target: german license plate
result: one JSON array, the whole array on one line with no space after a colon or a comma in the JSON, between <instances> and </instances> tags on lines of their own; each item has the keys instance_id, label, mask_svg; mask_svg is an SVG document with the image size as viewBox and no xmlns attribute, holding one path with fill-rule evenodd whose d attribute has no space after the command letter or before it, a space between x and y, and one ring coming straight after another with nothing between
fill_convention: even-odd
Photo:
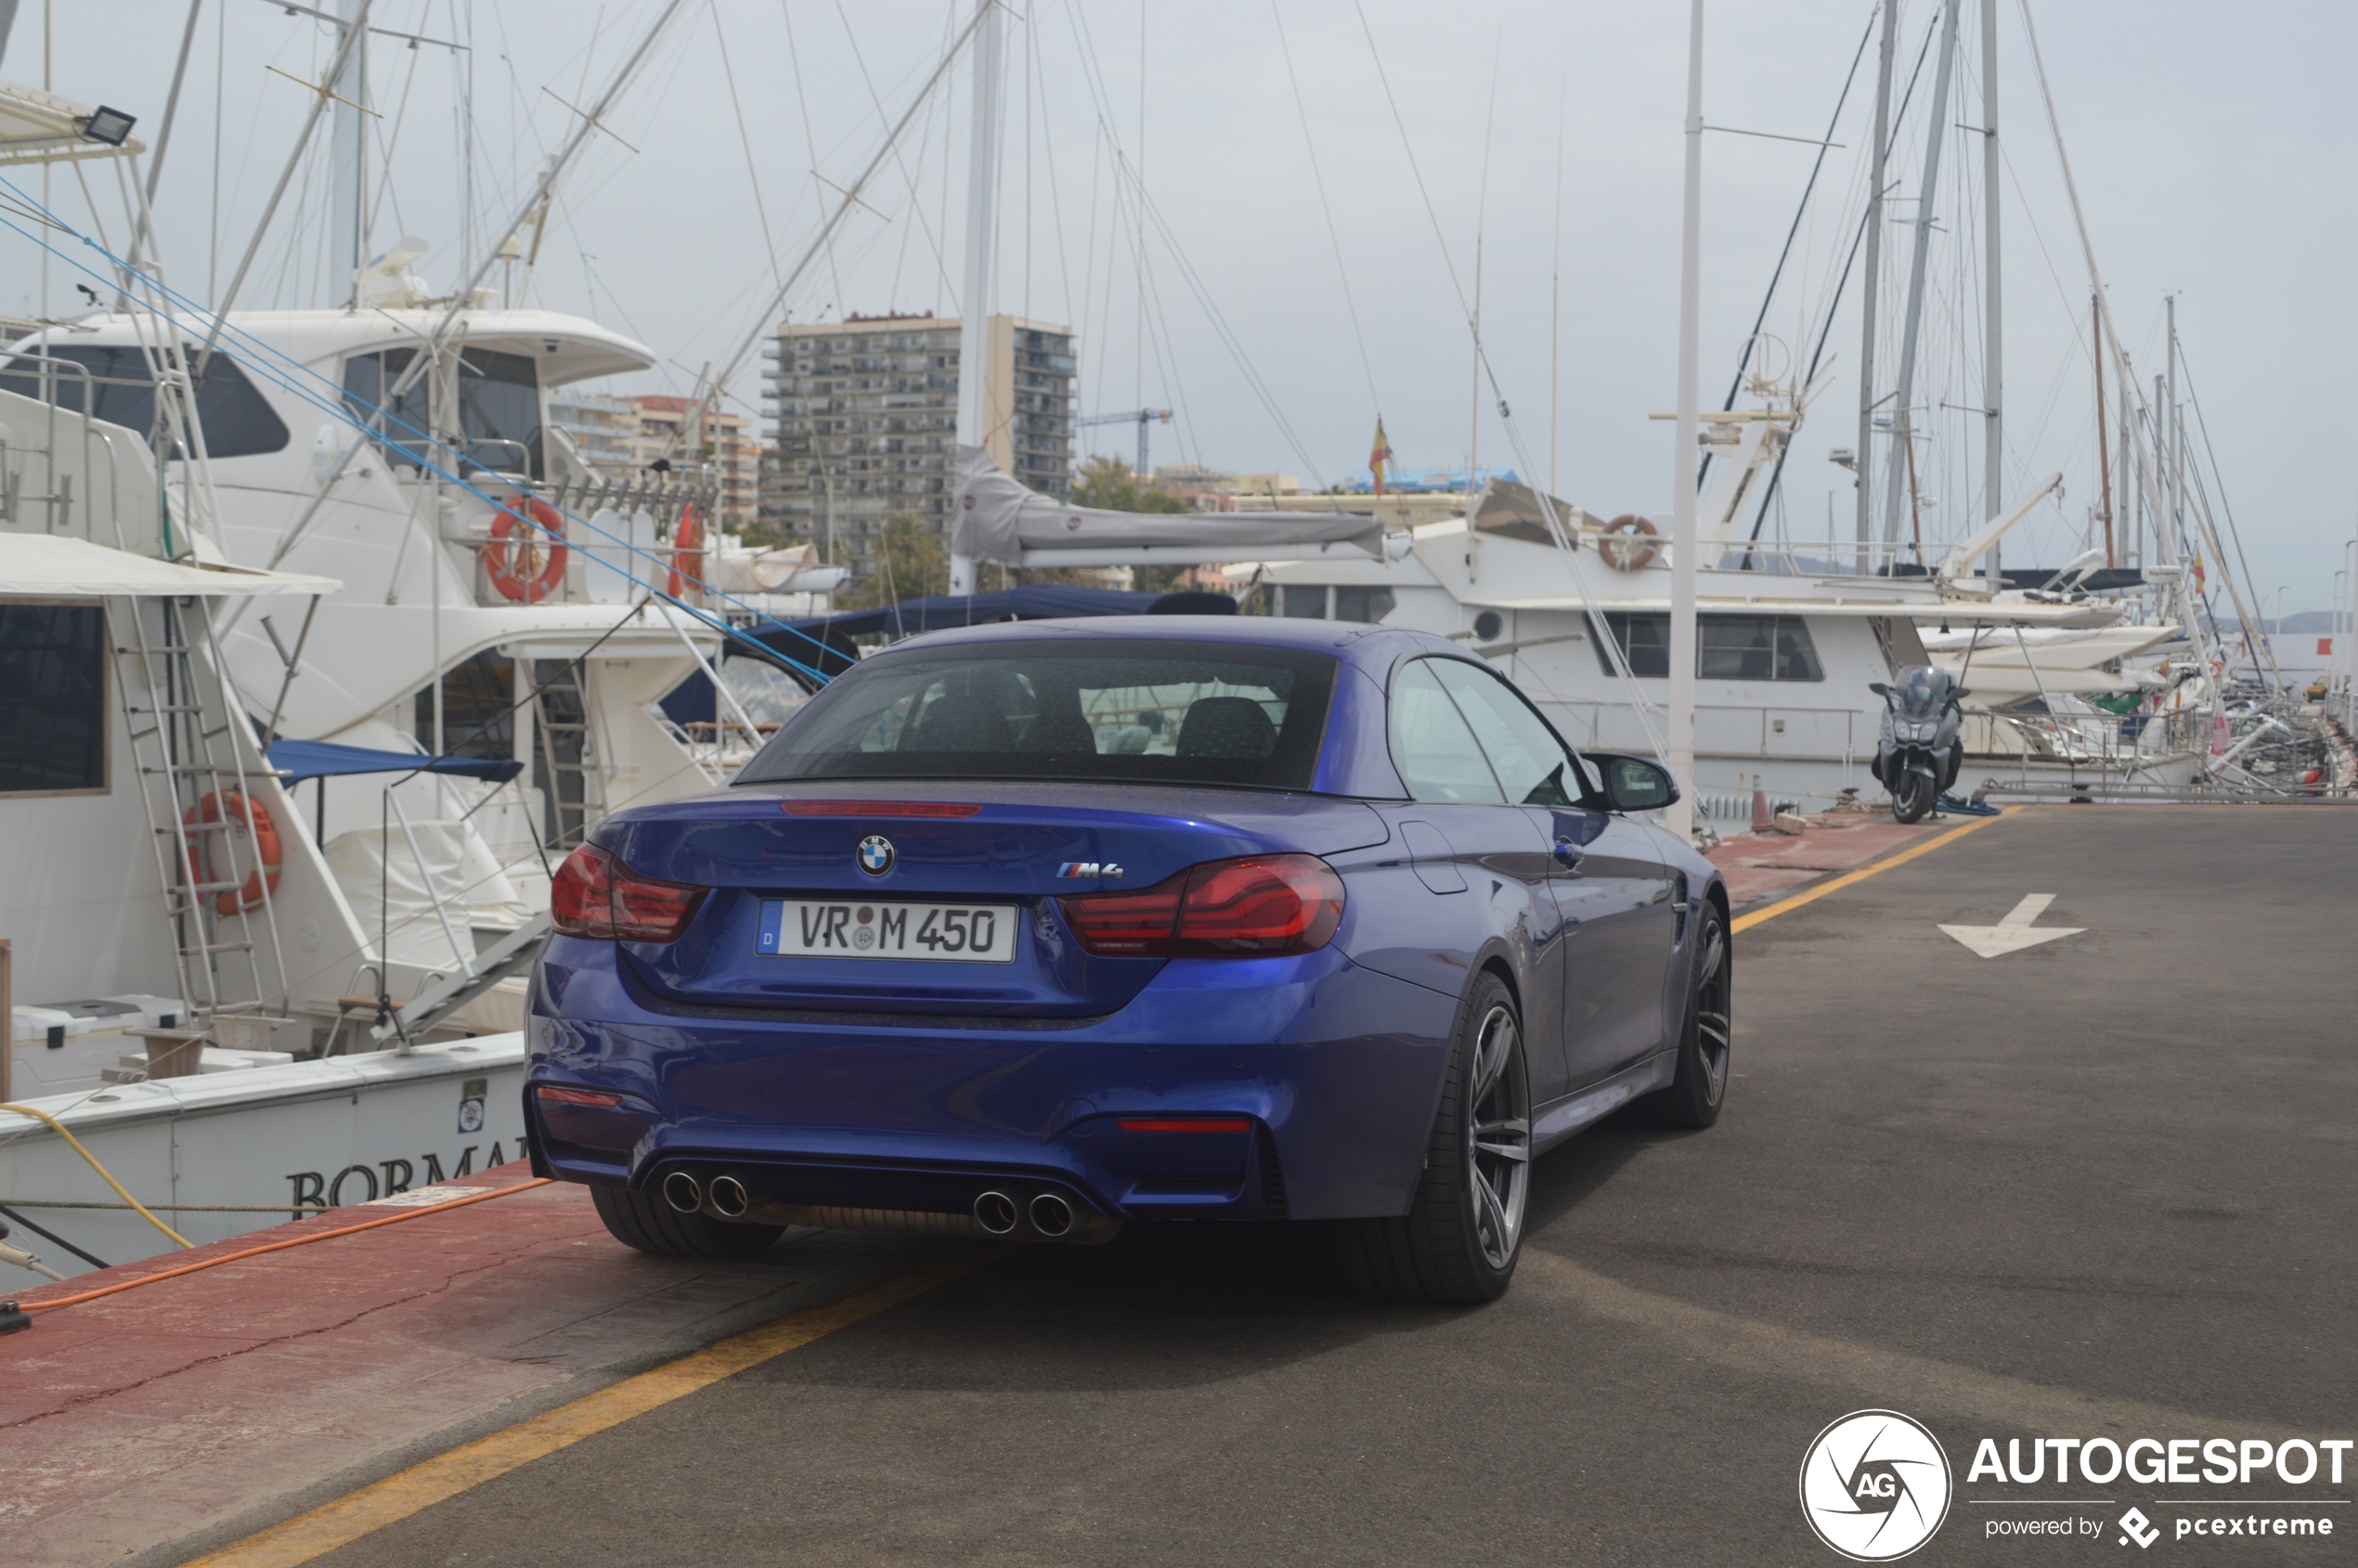
<instances>
[{"instance_id":1,"label":"german license plate","mask_svg":"<svg viewBox=\"0 0 2358 1568\"><path fill-rule=\"evenodd\" d=\"M976 963L1008 963L1014 958L1018 912L1014 906L913 903L870 901L823 901L785 900L763 902L756 951L763 955L927 960Z\"/></svg>"}]
</instances>

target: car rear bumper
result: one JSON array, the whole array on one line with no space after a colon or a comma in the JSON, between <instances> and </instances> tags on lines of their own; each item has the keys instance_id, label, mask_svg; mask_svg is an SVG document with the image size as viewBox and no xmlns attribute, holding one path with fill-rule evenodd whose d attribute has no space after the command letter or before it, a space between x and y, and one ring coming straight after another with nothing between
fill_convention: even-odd
<instances>
[{"instance_id":1,"label":"car rear bumper","mask_svg":"<svg viewBox=\"0 0 2358 1568\"><path fill-rule=\"evenodd\" d=\"M552 939L534 985L526 1112L552 1175L655 1191L671 1172L737 1177L762 1216L788 1209L966 1215L982 1191L1056 1192L1085 1216L1342 1218L1403 1213L1418 1183L1456 1015L1454 998L1360 967L1332 949L1296 959L1172 961L1119 1013L1081 1020L926 1020L915 1017L769 1014L671 1007L624 978L612 943ZM618 1093L625 1104L612 1109L546 1101L541 1085Z\"/></svg>"}]
</instances>

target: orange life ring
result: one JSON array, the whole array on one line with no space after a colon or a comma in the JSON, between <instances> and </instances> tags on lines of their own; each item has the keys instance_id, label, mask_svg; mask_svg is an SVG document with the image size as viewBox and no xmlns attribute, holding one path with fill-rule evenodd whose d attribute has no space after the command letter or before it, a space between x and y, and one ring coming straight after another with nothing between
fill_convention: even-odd
<instances>
[{"instance_id":1,"label":"orange life ring","mask_svg":"<svg viewBox=\"0 0 2358 1568\"><path fill-rule=\"evenodd\" d=\"M507 600L526 603L538 603L551 594L563 579L568 554L563 516L551 506L536 497L525 496L502 508L491 525L491 543L483 553L486 569L492 587Z\"/></svg>"},{"instance_id":2,"label":"orange life ring","mask_svg":"<svg viewBox=\"0 0 2358 1568\"><path fill-rule=\"evenodd\" d=\"M184 815L184 825L193 830L201 824L227 823L226 832L237 832L241 823L252 836L260 868L248 875L241 888L218 892L214 907L225 917L263 903L266 888L274 892L279 884L281 864L280 838L267 809L236 790L220 790L202 797ZM212 859L205 847L214 835L203 833L192 838L188 849L191 879L199 884L222 880L210 870Z\"/></svg>"},{"instance_id":3,"label":"orange life ring","mask_svg":"<svg viewBox=\"0 0 2358 1568\"><path fill-rule=\"evenodd\" d=\"M680 599L686 588L703 586L701 535L700 524L693 504L684 506L673 536L675 548L672 553L667 590L670 598Z\"/></svg>"},{"instance_id":4,"label":"orange life ring","mask_svg":"<svg viewBox=\"0 0 2358 1568\"><path fill-rule=\"evenodd\" d=\"M1638 514L1622 514L1606 525L1598 544L1599 551L1608 565L1622 572L1636 572L1651 565L1660 554L1659 531L1648 518Z\"/></svg>"}]
</instances>

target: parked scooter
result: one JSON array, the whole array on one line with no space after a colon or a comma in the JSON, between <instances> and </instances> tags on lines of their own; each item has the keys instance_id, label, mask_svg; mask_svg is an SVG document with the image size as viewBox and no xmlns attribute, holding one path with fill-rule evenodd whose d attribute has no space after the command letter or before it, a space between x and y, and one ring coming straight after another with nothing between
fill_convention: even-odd
<instances>
[{"instance_id":1,"label":"parked scooter","mask_svg":"<svg viewBox=\"0 0 2358 1568\"><path fill-rule=\"evenodd\" d=\"M1889 791L1895 818L1902 823L1914 823L1932 810L1940 794L1954 784L1963 762L1960 702L1971 693L1954 685L1952 678L1938 667L1924 666L1903 668L1897 683L1871 682L1869 688L1886 701L1872 773Z\"/></svg>"}]
</instances>

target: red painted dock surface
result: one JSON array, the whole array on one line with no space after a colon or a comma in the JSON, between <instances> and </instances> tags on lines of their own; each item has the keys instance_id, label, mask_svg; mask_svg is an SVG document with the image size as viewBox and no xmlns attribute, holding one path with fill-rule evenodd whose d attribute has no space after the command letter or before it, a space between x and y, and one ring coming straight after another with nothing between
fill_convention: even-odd
<instances>
[{"instance_id":1,"label":"red painted dock surface","mask_svg":"<svg viewBox=\"0 0 2358 1568\"><path fill-rule=\"evenodd\" d=\"M1872 813L1830 813L1809 816L1803 834L1749 833L1731 836L1708 852L1708 858L1723 870L1734 911L1769 901L1821 877L1861 866L1936 834L1978 819L1937 817L1914 824L1899 824L1885 810Z\"/></svg>"},{"instance_id":2,"label":"red painted dock surface","mask_svg":"<svg viewBox=\"0 0 2358 1568\"><path fill-rule=\"evenodd\" d=\"M699 1263L647 1258L612 1240L580 1186L534 1184L516 1163L452 1183L507 1195L315 1241L36 1314L32 1328L0 1338L0 1514L9 1562L32 1568L110 1562L147 1552L172 1561L220 1545L431 1455L751 1326L845 1293L927 1254L913 1244L822 1233L795 1236L755 1263ZM1713 850L1739 910L1771 901L1821 877L1865 864L1959 824L1952 819L1903 827L1883 814L1815 816L1801 835L1740 835ZM398 1212L363 1206L21 1292L27 1306Z\"/></svg>"},{"instance_id":3,"label":"red painted dock surface","mask_svg":"<svg viewBox=\"0 0 2358 1568\"><path fill-rule=\"evenodd\" d=\"M33 1328L0 1339L0 1558L23 1567L108 1562L177 1542L173 1557L220 1544L421 1458L748 1327L851 1289L918 1255L907 1245L816 1232L790 1238L755 1263L661 1261L628 1251L606 1235L583 1188L557 1183L249 1259L33 1315ZM348 1210L18 1293L27 1305L396 1211ZM451 1185L512 1189L530 1179L517 1163Z\"/></svg>"}]
</instances>

